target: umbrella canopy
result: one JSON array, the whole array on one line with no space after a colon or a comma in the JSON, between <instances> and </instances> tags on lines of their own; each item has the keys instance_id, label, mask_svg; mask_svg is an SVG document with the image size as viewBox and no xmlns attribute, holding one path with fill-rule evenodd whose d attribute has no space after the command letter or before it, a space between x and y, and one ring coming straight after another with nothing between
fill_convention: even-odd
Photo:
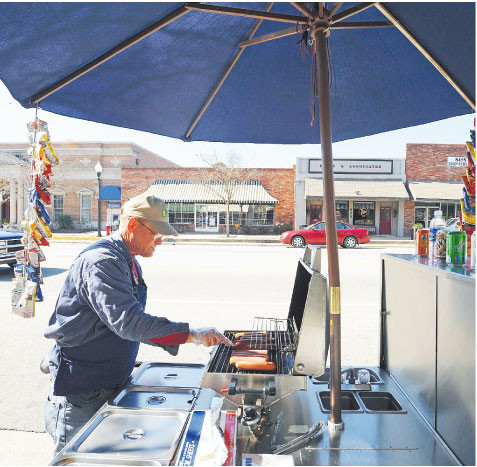
<instances>
[{"instance_id":1,"label":"umbrella canopy","mask_svg":"<svg viewBox=\"0 0 477 467\"><path fill-rule=\"evenodd\" d=\"M241 3L237 4L107 3L0 3L0 76L15 98L27 107L40 103L42 108L64 115L191 140L264 143L321 143L328 263L330 326L330 428L342 430L341 407L341 302L331 142L364 136L469 113L475 108L475 7L473 3L415 3L307 4L295 2L288 4Z\"/></svg>"},{"instance_id":2,"label":"umbrella canopy","mask_svg":"<svg viewBox=\"0 0 477 467\"><path fill-rule=\"evenodd\" d=\"M41 100L40 107L58 114L184 139L207 141L269 143L320 143L318 115L315 127L310 127L310 56L306 54L304 62L298 43L302 34L295 34L246 47L217 94L192 131L191 126L258 19L184 8L182 3L0 3L0 77L16 100L26 107L32 107L41 92L150 26L159 25L159 29L59 90ZM336 23L329 37L329 55L331 67L331 118L333 142L426 123L472 112L472 108L408 39L396 28L351 29L349 23L388 20L377 8L372 7ZM426 3L387 3L383 4L427 50L443 69L447 71L471 102L475 102L475 3ZM287 29L300 31L305 17L288 3L276 3L270 11L288 17L281 21L264 20L254 34L255 38ZM266 3L216 3L220 6L263 11ZM345 2L336 14L355 5Z\"/></svg>"}]
</instances>

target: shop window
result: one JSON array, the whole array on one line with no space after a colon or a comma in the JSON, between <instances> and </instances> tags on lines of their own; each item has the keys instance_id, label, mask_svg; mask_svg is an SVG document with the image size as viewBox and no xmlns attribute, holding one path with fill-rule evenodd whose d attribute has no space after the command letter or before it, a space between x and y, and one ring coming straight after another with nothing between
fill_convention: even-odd
<instances>
[{"instance_id":1,"label":"shop window","mask_svg":"<svg viewBox=\"0 0 477 467\"><path fill-rule=\"evenodd\" d=\"M263 226L268 225L273 225L274 211L274 205L251 205L249 211L247 218L247 225Z\"/></svg>"},{"instance_id":2,"label":"shop window","mask_svg":"<svg viewBox=\"0 0 477 467\"><path fill-rule=\"evenodd\" d=\"M441 209L443 213L443 217L446 221L453 218L458 217L458 211L457 204L455 203L441 203Z\"/></svg>"},{"instance_id":3,"label":"shop window","mask_svg":"<svg viewBox=\"0 0 477 467\"><path fill-rule=\"evenodd\" d=\"M92 219L92 195L88 194L81 194L80 198L81 202L80 207L80 222L83 223L90 223Z\"/></svg>"},{"instance_id":4,"label":"shop window","mask_svg":"<svg viewBox=\"0 0 477 467\"><path fill-rule=\"evenodd\" d=\"M353 222L355 226L367 228L371 231L375 231L375 202L353 202Z\"/></svg>"},{"instance_id":5,"label":"shop window","mask_svg":"<svg viewBox=\"0 0 477 467\"><path fill-rule=\"evenodd\" d=\"M169 219L169 223L174 224L194 224L194 203L168 203Z\"/></svg>"},{"instance_id":6,"label":"shop window","mask_svg":"<svg viewBox=\"0 0 477 467\"><path fill-rule=\"evenodd\" d=\"M348 209L349 205L348 201L339 201L337 202L336 203L336 219L337 221L341 221L348 222Z\"/></svg>"},{"instance_id":7,"label":"shop window","mask_svg":"<svg viewBox=\"0 0 477 467\"><path fill-rule=\"evenodd\" d=\"M54 194L53 197L53 220L57 220L60 215L61 217L64 213L64 195L62 194Z\"/></svg>"}]
</instances>

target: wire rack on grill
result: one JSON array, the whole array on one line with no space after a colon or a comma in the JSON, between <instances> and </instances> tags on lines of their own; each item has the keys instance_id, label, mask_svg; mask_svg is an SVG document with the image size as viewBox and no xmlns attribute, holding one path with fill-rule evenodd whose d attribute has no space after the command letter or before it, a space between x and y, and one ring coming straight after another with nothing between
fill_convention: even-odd
<instances>
[{"instance_id":1,"label":"wire rack on grill","mask_svg":"<svg viewBox=\"0 0 477 467\"><path fill-rule=\"evenodd\" d=\"M214 373L241 373L290 375L293 374L294 353L296 349L297 343L296 329L291 319L282 319L259 317L255 317L253 324L253 329L250 331L242 331L248 335L245 341L250 349L269 350L269 359L275 363L276 367L274 371L238 370L235 366L230 364L229 361L234 348L224 344L220 344L213 358L208 371ZM238 331L226 331L224 335L234 343L239 340L235 337Z\"/></svg>"}]
</instances>

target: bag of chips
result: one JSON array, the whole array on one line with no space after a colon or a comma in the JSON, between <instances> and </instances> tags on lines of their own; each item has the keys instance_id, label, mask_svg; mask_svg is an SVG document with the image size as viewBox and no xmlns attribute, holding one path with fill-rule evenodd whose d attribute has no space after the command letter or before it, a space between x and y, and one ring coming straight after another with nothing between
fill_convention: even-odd
<instances>
[{"instance_id":1,"label":"bag of chips","mask_svg":"<svg viewBox=\"0 0 477 467\"><path fill-rule=\"evenodd\" d=\"M35 282L23 279L14 279L14 288L12 292L12 298L11 302L12 306L12 313L16 314L25 318L31 318L35 316L35 304L37 285Z\"/></svg>"}]
</instances>

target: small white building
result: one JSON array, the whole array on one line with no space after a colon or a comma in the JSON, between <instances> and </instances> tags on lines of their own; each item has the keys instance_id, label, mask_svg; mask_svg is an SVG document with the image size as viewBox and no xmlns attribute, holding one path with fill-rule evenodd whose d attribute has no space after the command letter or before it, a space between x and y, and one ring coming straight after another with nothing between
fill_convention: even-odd
<instances>
[{"instance_id":1,"label":"small white building","mask_svg":"<svg viewBox=\"0 0 477 467\"><path fill-rule=\"evenodd\" d=\"M405 185L406 178L405 167L405 159L401 158L387 159L356 159L334 158L334 170L336 210L336 218L359 227L367 228L371 235L383 235L404 236L404 207L405 201L409 201L410 197ZM324 219L323 198L322 160L317 158L297 158L296 167L296 188L295 227L298 228Z\"/></svg>"}]
</instances>

